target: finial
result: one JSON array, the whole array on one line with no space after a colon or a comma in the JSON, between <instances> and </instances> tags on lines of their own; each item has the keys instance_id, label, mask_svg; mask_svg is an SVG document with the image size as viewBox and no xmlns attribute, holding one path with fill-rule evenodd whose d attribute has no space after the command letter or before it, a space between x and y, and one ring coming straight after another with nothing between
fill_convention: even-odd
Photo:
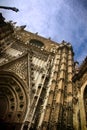
<instances>
[{"instance_id":1,"label":"finial","mask_svg":"<svg viewBox=\"0 0 87 130\"><path fill-rule=\"evenodd\" d=\"M19 27L22 29L26 28L26 25L23 25Z\"/></svg>"},{"instance_id":2,"label":"finial","mask_svg":"<svg viewBox=\"0 0 87 130\"><path fill-rule=\"evenodd\" d=\"M50 40L51 40L51 37L47 38Z\"/></svg>"},{"instance_id":3,"label":"finial","mask_svg":"<svg viewBox=\"0 0 87 130\"><path fill-rule=\"evenodd\" d=\"M38 32L34 33L37 35L38 35Z\"/></svg>"},{"instance_id":4,"label":"finial","mask_svg":"<svg viewBox=\"0 0 87 130\"><path fill-rule=\"evenodd\" d=\"M64 39L62 42L63 43L65 43Z\"/></svg>"},{"instance_id":5,"label":"finial","mask_svg":"<svg viewBox=\"0 0 87 130\"><path fill-rule=\"evenodd\" d=\"M79 71L79 62L77 61L74 62L75 69L75 73L78 73Z\"/></svg>"}]
</instances>

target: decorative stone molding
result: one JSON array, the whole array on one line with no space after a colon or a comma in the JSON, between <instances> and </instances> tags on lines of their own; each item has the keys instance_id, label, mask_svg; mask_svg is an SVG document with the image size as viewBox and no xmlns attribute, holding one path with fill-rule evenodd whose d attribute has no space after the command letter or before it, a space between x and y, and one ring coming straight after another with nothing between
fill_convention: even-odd
<instances>
[{"instance_id":1,"label":"decorative stone molding","mask_svg":"<svg viewBox=\"0 0 87 130\"><path fill-rule=\"evenodd\" d=\"M73 97L73 102L75 106L78 102L78 98L77 97Z\"/></svg>"},{"instance_id":2,"label":"decorative stone molding","mask_svg":"<svg viewBox=\"0 0 87 130\"><path fill-rule=\"evenodd\" d=\"M27 99L29 98L28 95L27 91L25 88L26 85L25 84L23 81L21 81L20 77L19 77L15 74L11 72L4 71L0 71L0 79L3 79L1 80L0 80L0 97L2 97L1 95L4 95L4 98L7 99L6 103L5 103L7 107L8 105L8 110L6 110L5 119L3 119L7 122L22 122L24 119L26 115L27 110L27 106L29 102L28 101ZM3 107L5 107L6 106L1 106L4 108L2 109L7 109ZM3 112L2 110L1 113ZM22 113L23 112L25 113Z\"/></svg>"}]
</instances>

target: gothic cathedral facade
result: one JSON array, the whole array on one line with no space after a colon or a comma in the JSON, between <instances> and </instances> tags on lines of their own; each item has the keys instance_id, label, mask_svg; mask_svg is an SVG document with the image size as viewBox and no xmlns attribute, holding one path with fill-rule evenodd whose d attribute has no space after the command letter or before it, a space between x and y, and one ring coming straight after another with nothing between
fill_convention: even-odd
<instances>
[{"instance_id":1,"label":"gothic cathedral facade","mask_svg":"<svg viewBox=\"0 0 87 130\"><path fill-rule=\"evenodd\" d=\"M0 128L7 130L87 130L87 57L77 71L76 67L75 69L74 54L73 49L70 43L64 41L60 44L53 41L49 38L47 39L40 36L36 33L35 34L30 32L25 31L23 26L19 27L14 27L12 22L5 22L1 13L0 16Z\"/></svg>"}]
</instances>

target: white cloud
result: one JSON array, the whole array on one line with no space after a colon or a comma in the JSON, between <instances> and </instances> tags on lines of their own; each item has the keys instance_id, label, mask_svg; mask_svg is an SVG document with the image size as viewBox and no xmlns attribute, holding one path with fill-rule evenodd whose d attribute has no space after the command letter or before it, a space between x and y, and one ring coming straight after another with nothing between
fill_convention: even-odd
<instances>
[{"instance_id":1,"label":"white cloud","mask_svg":"<svg viewBox=\"0 0 87 130\"><path fill-rule=\"evenodd\" d=\"M2 0L0 1L1 5L13 6L17 6L15 7L19 8L20 12L16 13L11 11L3 11L3 15L9 20L17 21L18 25L27 25L27 27L26 29L33 32L39 32L39 34L45 36L45 37L49 37L49 36L54 40L59 42L63 40L65 40L72 43L73 46L75 51L76 51L76 59L77 57L80 61L81 57L79 53L78 55L79 50L83 45L87 36L87 11L80 2L79 2L75 0L36 0L15 0ZM86 52L86 50L85 49L85 53L82 49L80 53L82 53L81 54L83 58Z\"/></svg>"}]
</instances>

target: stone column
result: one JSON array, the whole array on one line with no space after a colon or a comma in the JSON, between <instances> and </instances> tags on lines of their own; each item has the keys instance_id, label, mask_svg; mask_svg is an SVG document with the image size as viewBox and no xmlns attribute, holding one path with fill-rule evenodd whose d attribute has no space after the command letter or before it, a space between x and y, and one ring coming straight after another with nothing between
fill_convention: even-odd
<instances>
[{"instance_id":1,"label":"stone column","mask_svg":"<svg viewBox=\"0 0 87 130\"><path fill-rule=\"evenodd\" d=\"M57 71L54 70L58 68L56 67L57 61L57 56L55 56L53 67L51 72L50 85L48 91L47 90L48 94L47 99L45 99L46 104L44 105L46 105L45 108L43 121L42 130L47 130L50 124L49 125L51 116L52 108L53 100L55 87L56 85L57 75Z\"/></svg>"},{"instance_id":2,"label":"stone column","mask_svg":"<svg viewBox=\"0 0 87 130\"><path fill-rule=\"evenodd\" d=\"M69 50L68 57L68 71L67 75L68 73L67 79L68 83L67 81L67 129L72 130L70 129L74 129L72 128L73 124L73 112L72 99L72 83L73 69L73 61L72 52L73 51Z\"/></svg>"}]
</instances>

